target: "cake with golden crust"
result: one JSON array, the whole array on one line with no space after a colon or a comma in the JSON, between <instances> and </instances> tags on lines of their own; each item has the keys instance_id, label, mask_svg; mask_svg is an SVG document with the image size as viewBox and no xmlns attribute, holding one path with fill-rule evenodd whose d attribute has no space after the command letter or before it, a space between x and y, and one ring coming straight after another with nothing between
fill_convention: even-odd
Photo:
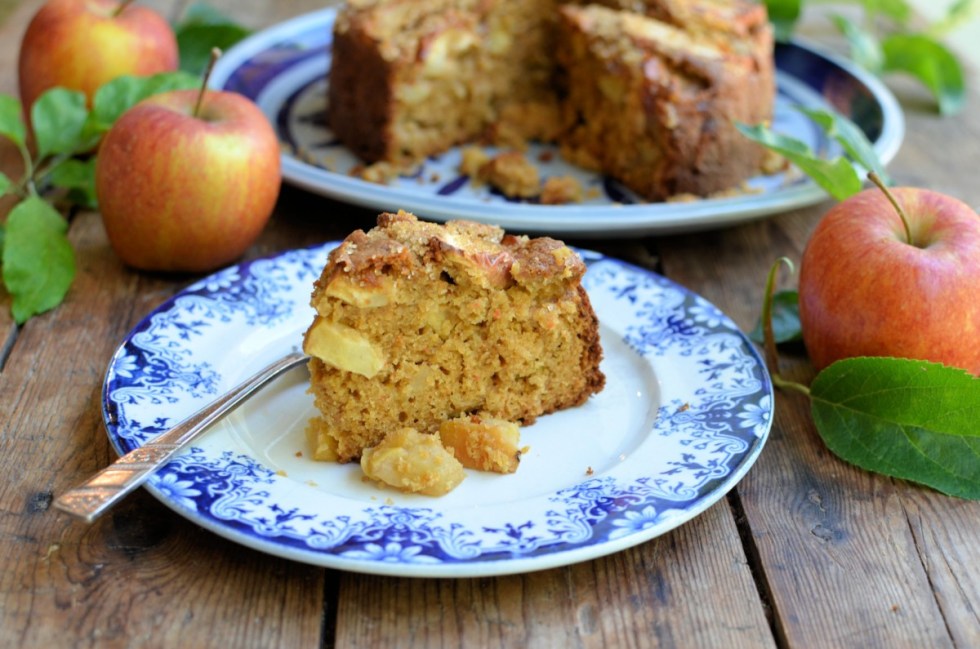
<instances>
[{"instance_id":1,"label":"cake with golden crust","mask_svg":"<svg viewBox=\"0 0 980 649\"><path fill-rule=\"evenodd\" d=\"M304 337L304 349L310 356L311 389L319 416L312 421L308 433L317 458L349 462L381 442L389 431L410 427L424 434L437 434L442 423L471 414L529 425L541 415L581 404L604 386L597 320L581 281L586 266L574 251L555 239L508 236L498 227L466 221L450 221L444 225L421 221L407 212L380 214L375 229L353 232L331 253L310 299L317 315Z\"/></svg>"},{"instance_id":2,"label":"cake with golden crust","mask_svg":"<svg viewBox=\"0 0 980 649\"><path fill-rule=\"evenodd\" d=\"M765 150L738 132L735 122L754 124L770 120L773 101L771 53L764 53L765 43L742 54L739 48L758 35L754 32L740 33L737 21L716 26L708 22L715 14L684 16L683 27L635 13L622 12L597 5L582 7L568 5L561 8L559 60L567 76L566 121L570 126L560 142L563 157L581 166L610 175L643 197L660 200L684 193L705 196L731 188L761 170Z\"/></svg>"},{"instance_id":3,"label":"cake with golden crust","mask_svg":"<svg viewBox=\"0 0 980 649\"><path fill-rule=\"evenodd\" d=\"M327 115L329 125L344 144L367 162L408 166L460 143L477 142L514 147L531 140L558 142L571 161L616 178L647 200L660 200L679 193L705 195L734 186L761 171L762 148L739 135L733 121L756 123L771 120L774 94L773 41L764 6L749 0L602 0L594 3L566 0L350 0L335 20ZM604 144L601 134L612 126L614 138Z\"/></svg>"},{"instance_id":4,"label":"cake with golden crust","mask_svg":"<svg viewBox=\"0 0 980 649\"><path fill-rule=\"evenodd\" d=\"M558 108L551 84L554 68L553 47L556 0L350 0L335 19L328 102L328 123L343 143L367 162L411 163L455 145L498 132L498 139L554 138L557 134Z\"/></svg>"}]
</instances>

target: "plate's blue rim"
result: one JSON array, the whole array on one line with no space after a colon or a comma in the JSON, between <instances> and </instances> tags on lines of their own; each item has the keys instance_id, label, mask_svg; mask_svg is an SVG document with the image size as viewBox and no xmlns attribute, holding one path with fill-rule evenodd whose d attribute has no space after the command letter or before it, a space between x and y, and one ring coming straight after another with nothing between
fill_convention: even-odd
<instances>
[{"instance_id":1,"label":"plate's blue rim","mask_svg":"<svg viewBox=\"0 0 980 649\"><path fill-rule=\"evenodd\" d=\"M242 275L250 271L251 265L275 259L294 250L314 251L327 246L340 244L339 240L306 246L301 248L284 250L230 265L211 274L193 281L156 306L128 331L122 343L117 346L106 366L100 397L103 423L110 442L117 454L121 456L137 447L136 445L126 445L116 434L118 405L109 399L110 386L108 378L119 357L133 338L150 327L153 319L158 314L171 310L179 299L189 294L190 288L201 285L209 279L236 267Z\"/></svg>"},{"instance_id":2,"label":"plate's blue rim","mask_svg":"<svg viewBox=\"0 0 980 649\"><path fill-rule=\"evenodd\" d=\"M619 538L590 543L563 543L538 554L517 558L512 555L459 559L439 564L414 565L405 563L389 564L377 560L355 559L303 546L295 542L287 542L250 533L239 523L185 508L150 481L143 486L166 506L196 524L234 542L269 554L324 567L389 576L458 578L522 573L567 565L611 554L638 545L670 531L694 518L727 495L756 462L770 434L775 410L775 397L771 378L760 351L726 315L723 331L738 335L742 346L756 362L762 385L755 394L768 398L767 422L764 431L756 435L746 450L732 458L731 471L722 479L705 484L694 498L677 502L666 510L672 513L648 531L640 531ZM198 286L220 273L237 267L239 276L246 276L255 263L279 258L296 250L314 252L338 245L340 241L332 241L297 249L285 250L234 265L189 285L156 307L133 327L115 351L107 367L102 390L102 406L103 422L111 445L120 455L132 449L121 441L116 431L115 414L117 406L109 399L110 386L109 377L114 364L133 337L146 329L155 315L168 311L194 286ZM588 264L607 261L645 276L651 276L678 290L688 298L702 298L690 290L655 272L597 252L575 248Z\"/></svg>"},{"instance_id":3,"label":"plate's blue rim","mask_svg":"<svg viewBox=\"0 0 980 649\"><path fill-rule=\"evenodd\" d=\"M364 207L387 210L404 207L432 219L466 218L494 223L512 231L548 233L572 236L614 237L629 234L666 234L716 228L812 205L829 198L828 194L808 178L783 190L766 194L700 200L692 203L603 205L522 205L504 209L500 206L421 196L320 169L284 152L282 158L284 179L299 187L339 200ZM812 59L834 66L867 90L882 112L882 133L872 144L883 164L889 163L898 152L905 135L905 120L900 104L892 93L880 80L850 61L806 40L796 39L790 42L777 44L777 48L791 48ZM257 53L309 30L312 23L322 26L326 39L329 34L328 27L337 12L332 7L299 16L260 31L231 48L217 63L212 74L211 86L223 89L241 66Z\"/></svg>"}]
</instances>

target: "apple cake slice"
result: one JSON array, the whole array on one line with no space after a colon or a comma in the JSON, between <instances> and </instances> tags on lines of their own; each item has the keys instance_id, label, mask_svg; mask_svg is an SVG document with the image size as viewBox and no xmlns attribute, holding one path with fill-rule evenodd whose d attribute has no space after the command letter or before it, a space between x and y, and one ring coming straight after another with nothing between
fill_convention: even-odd
<instances>
[{"instance_id":1,"label":"apple cake slice","mask_svg":"<svg viewBox=\"0 0 980 649\"><path fill-rule=\"evenodd\" d=\"M597 319L580 280L586 267L575 252L556 239L507 236L499 227L457 220L443 225L418 220L413 214L402 212L380 214L375 229L353 232L332 252L311 296L316 317L304 336L304 349L310 356L311 389L319 414L308 429L317 459L355 460L394 430L410 427L427 434L437 434L442 423L471 413L528 425L543 414L581 404L604 386Z\"/></svg>"}]
</instances>

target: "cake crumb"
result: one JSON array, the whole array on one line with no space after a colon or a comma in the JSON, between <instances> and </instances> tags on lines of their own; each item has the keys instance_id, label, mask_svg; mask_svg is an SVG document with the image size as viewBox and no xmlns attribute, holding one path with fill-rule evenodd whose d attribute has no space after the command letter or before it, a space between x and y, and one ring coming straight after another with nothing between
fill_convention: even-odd
<instances>
[{"instance_id":1,"label":"cake crumb","mask_svg":"<svg viewBox=\"0 0 980 649\"><path fill-rule=\"evenodd\" d=\"M572 176L554 176L546 179L542 187L539 199L541 204L556 205L582 202L584 195L584 191L580 182Z\"/></svg>"},{"instance_id":2,"label":"cake crumb","mask_svg":"<svg viewBox=\"0 0 980 649\"><path fill-rule=\"evenodd\" d=\"M443 445L451 450L464 467L485 471L501 473L512 473L516 471L520 462L521 453L517 446L519 439L519 424L483 414L471 414L445 421L440 425L438 433Z\"/></svg>"},{"instance_id":3,"label":"cake crumb","mask_svg":"<svg viewBox=\"0 0 980 649\"><path fill-rule=\"evenodd\" d=\"M467 146L461 150L461 161L459 167L460 173L468 176L475 182L481 182L480 175L480 168L489 161L490 157L483 149L477 146Z\"/></svg>"},{"instance_id":4,"label":"cake crumb","mask_svg":"<svg viewBox=\"0 0 980 649\"><path fill-rule=\"evenodd\" d=\"M766 175L772 175L786 170L789 166L789 161L781 154L772 150L767 148L764 155L761 165L761 172Z\"/></svg>"},{"instance_id":5,"label":"cake crumb","mask_svg":"<svg viewBox=\"0 0 980 649\"><path fill-rule=\"evenodd\" d=\"M370 165L355 165L350 171L350 175L377 184L387 184L399 175L401 169L397 166L384 160Z\"/></svg>"},{"instance_id":6,"label":"cake crumb","mask_svg":"<svg viewBox=\"0 0 980 649\"><path fill-rule=\"evenodd\" d=\"M499 190L508 197L519 198L530 198L540 195L541 189L538 169L520 151L510 150L493 157L479 168L479 177L486 182Z\"/></svg>"},{"instance_id":7,"label":"cake crumb","mask_svg":"<svg viewBox=\"0 0 980 649\"><path fill-rule=\"evenodd\" d=\"M541 194L541 184L537 167L529 161L521 151L510 150L491 156L481 148L476 146L468 146L461 151L460 173L469 176L475 184L487 183L507 196L513 198L532 198Z\"/></svg>"},{"instance_id":8,"label":"cake crumb","mask_svg":"<svg viewBox=\"0 0 980 649\"><path fill-rule=\"evenodd\" d=\"M360 463L365 476L403 491L420 493L431 496L442 496L460 484L465 477L463 466L450 451L445 448L437 435L424 434L413 428L405 427L390 432L375 446L363 450Z\"/></svg>"}]
</instances>

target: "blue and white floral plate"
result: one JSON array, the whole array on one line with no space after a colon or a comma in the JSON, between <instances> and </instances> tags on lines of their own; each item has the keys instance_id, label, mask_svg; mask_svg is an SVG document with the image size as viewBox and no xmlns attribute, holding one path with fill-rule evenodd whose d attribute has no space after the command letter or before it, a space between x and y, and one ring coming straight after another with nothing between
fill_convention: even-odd
<instances>
[{"instance_id":1,"label":"blue and white floral plate","mask_svg":"<svg viewBox=\"0 0 980 649\"><path fill-rule=\"evenodd\" d=\"M538 166L542 177L566 175L576 177L587 190L588 199L584 203L555 206L510 200L484 187L475 187L459 173L460 149L427 160L417 173L383 185L366 182L347 173L360 162L324 125L335 8L328 8L275 25L237 44L218 61L212 76L212 86L244 94L256 102L276 127L283 145L283 176L289 183L343 201L379 210L406 209L433 219L465 218L497 224L511 231L602 237L692 231L718 227L788 211L826 199L824 191L796 171L751 179L748 193L691 202L643 203L618 183L564 162L554 146L532 146L528 158ZM888 163L897 152L904 136L904 116L892 93L872 75L845 60L799 42L776 45L777 93L773 129L804 141L821 156L839 156L840 147L794 107L833 108L855 121L869 138L882 161Z\"/></svg>"},{"instance_id":2,"label":"blue and white floral plate","mask_svg":"<svg viewBox=\"0 0 980 649\"><path fill-rule=\"evenodd\" d=\"M772 386L760 356L734 324L712 304L658 275L600 254L582 251L588 267L584 281L600 321L607 387L583 406L543 417L522 431L521 443L529 447L516 474L502 475L471 471L459 487L441 499L407 494L363 481L359 466L317 462L308 458L302 429L314 411L303 367L286 375L213 427L194 447L177 456L150 479L146 488L166 505L193 522L245 546L298 561L345 570L405 576L462 577L532 571L595 558L647 541L693 518L725 495L749 470L767 439L773 412ZM120 454L139 446L276 358L297 348L313 314L308 304L312 286L333 243L233 266L194 284L152 312L130 334L110 361L103 388L103 412L110 440Z\"/></svg>"}]
</instances>

